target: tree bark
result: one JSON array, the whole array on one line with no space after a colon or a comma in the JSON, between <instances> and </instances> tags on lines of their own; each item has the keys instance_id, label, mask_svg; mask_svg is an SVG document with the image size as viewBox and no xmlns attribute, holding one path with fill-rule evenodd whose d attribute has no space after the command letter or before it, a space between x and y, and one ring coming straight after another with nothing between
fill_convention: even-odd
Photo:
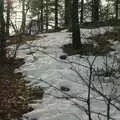
<instances>
[{"instance_id":1,"label":"tree bark","mask_svg":"<svg viewBox=\"0 0 120 120\"><path fill-rule=\"evenodd\" d=\"M0 55L5 56L6 54L5 49L6 45L5 32L5 23L3 11L4 11L4 0L0 0Z\"/></svg>"},{"instance_id":2,"label":"tree bark","mask_svg":"<svg viewBox=\"0 0 120 120\"><path fill-rule=\"evenodd\" d=\"M59 30L58 29L58 0L55 0L55 31Z\"/></svg>"},{"instance_id":3,"label":"tree bark","mask_svg":"<svg viewBox=\"0 0 120 120\"><path fill-rule=\"evenodd\" d=\"M21 29L22 33L25 33L26 22L26 18L25 5L25 0L22 0L22 22Z\"/></svg>"},{"instance_id":4,"label":"tree bark","mask_svg":"<svg viewBox=\"0 0 120 120\"><path fill-rule=\"evenodd\" d=\"M99 22L99 10L100 4L100 0L92 0L92 21L95 25L96 24Z\"/></svg>"},{"instance_id":5,"label":"tree bark","mask_svg":"<svg viewBox=\"0 0 120 120\"><path fill-rule=\"evenodd\" d=\"M6 27L6 36L9 37L9 30L10 18L10 9L11 1L9 0L7 0L7 14Z\"/></svg>"},{"instance_id":6,"label":"tree bark","mask_svg":"<svg viewBox=\"0 0 120 120\"><path fill-rule=\"evenodd\" d=\"M84 14L83 16L84 8L84 0L81 0L81 13L80 18L80 22L83 23L83 22Z\"/></svg>"},{"instance_id":7,"label":"tree bark","mask_svg":"<svg viewBox=\"0 0 120 120\"><path fill-rule=\"evenodd\" d=\"M40 17L40 13L39 11L37 15L38 27L38 32L40 32L41 28L41 26L40 21L41 23Z\"/></svg>"},{"instance_id":8,"label":"tree bark","mask_svg":"<svg viewBox=\"0 0 120 120\"><path fill-rule=\"evenodd\" d=\"M118 5L119 1L117 0L115 0L115 18L117 23L118 21L118 9L119 11Z\"/></svg>"},{"instance_id":9,"label":"tree bark","mask_svg":"<svg viewBox=\"0 0 120 120\"><path fill-rule=\"evenodd\" d=\"M78 17L78 0L73 0L73 7L72 12L73 10L72 15L72 40L73 48L75 49L79 49L81 45L81 40L80 33L80 29Z\"/></svg>"},{"instance_id":10,"label":"tree bark","mask_svg":"<svg viewBox=\"0 0 120 120\"><path fill-rule=\"evenodd\" d=\"M46 0L46 32L48 32L48 24L49 26L48 21L48 0Z\"/></svg>"},{"instance_id":11,"label":"tree bark","mask_svg":"<svg viewBox=\"0 0 120 120\"><path fill-rule=\"evenodd\" d=\"M40 19L41 27L41 32L43 32L43 26L44 28L43 21L43 6L44 8L43 4L43 0L41 0L41 15Z\"/></svg>"},{"instance_id":12,"label":"tree bark","mask_svg":"<svg viewBox=\"0 0 120 120\"><path fill-rule=\"evenodd\" d=\"M65 26L68 27L69 27L70 23L71 19L70 21L71 17L71 12L70 7L71 9L70 5L71 7L70 0L65 0Z\"/></svg>"}]
</instances>

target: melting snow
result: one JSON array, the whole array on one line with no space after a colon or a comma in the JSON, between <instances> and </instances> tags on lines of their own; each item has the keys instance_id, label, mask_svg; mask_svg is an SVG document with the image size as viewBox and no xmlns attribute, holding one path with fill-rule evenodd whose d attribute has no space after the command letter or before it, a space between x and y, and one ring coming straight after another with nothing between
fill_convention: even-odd
<instances>
[{"instance_id":1,"label":"melting snow","mask_svg":"<svg viewBox=\"0 0 120 120\"><path fill-rule=\"evenodd\" d=\"M87 88L78 75L72 68L75 67L81 74L86 80L89 73L88 74L88 69L82 66L79 66L79 67L74 64L69 64L69 61L74 61L86 66L88 66L88 63L86 59L89 56L82 56L85 57L81 59L79 55L70 56L65 60L61 60L60 61L59 56L65 54L61 48L62 45L69 43L71 43L71 33L67 32L65 30L60 32L52 33L39 34L37 40L30 42L28 42L28 44L23 45L19 48L18 57L22 57L25 58L26 62L21 68L21 70L25 75L27 80L29 80L31 85L35 87L36 86L41 86L45 89L45 93L43 98L41 102L35 102L37 103L31 105L34 109L32 112L25 114L23 120L29 119L30 120L87 120L88 118L85 112L84 111L84 107L86 107L86 103L85 103L79 99L83 97L86 98L87 96ZM83 29L81 31L82 39L82 43L88 42L89 41L85 38L88 37L92 34L103 33L109 29L105 27L106 28L94 29L95 30ZM93 98L97 97L96 99L92 99L93 110L97 111L101 110L104 113L106 109L106 104L102 101L97 100L97 99L101 99L101 98L93 93ZM105 58L104 60L102 56L100 56L96 58L95 65L96 69L98 66L99 68L104 66ZM69 88L71 90L63 93L59 91L59 90L61 86L65 86ZM93 60L94 56L90 56L89 61ZM66 93L71 96L73 98L69 98L66 94ZM119 116L116 116L116 120L119 120ZM53 87L49 86L46 82L53 86ZM92 116L96 119L99 119L95 116ZM75 104L79 104L80 106L75 105ZM109 28L110 31L113 28ZM45 82L41 81L41 79L45 81ZM108 61L111 62L111 59ZM28 54L31 53L33 54Z\"/></svg>"}]
</instances>

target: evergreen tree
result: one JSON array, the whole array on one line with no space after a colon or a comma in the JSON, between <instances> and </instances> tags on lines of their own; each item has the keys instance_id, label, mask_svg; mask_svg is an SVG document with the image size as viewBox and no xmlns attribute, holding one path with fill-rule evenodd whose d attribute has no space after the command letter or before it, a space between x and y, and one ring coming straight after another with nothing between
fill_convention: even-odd
<instances>
[{"instance_id":1,"label":"evergreen tree","mask_svg":"<svg viewBox=\"0 0 120 120\"><path fill-rule=\"evenodd\" d=\"M59 0L55 0L55 28L56 32L58 29L58 4Z\"/></svg>"},{"instance_id":2,"label":"evergreen tree","mask_svg":"<svg viewBox=\"0 0 120 120\"><path fill-rule=\"evenodd\" d=\"M71 1L69 0L65 0L65 4L64 2L65 6L65 25L66 27L70 27L71 21Z\"/></svg>"},{"instance_id":3,"label":"evergreen tree","mask_svg":"<svg viewBox=\"0 0 120 120\"><path fill-rule=\"evenodd\" d=\"M11 0L7 0L7 9L6 13L7 11L6 22L6 36L9 37L9 31L10 19L10 10L11 4Z\"/></svg>"},{"instance_id":4,"label":"evergreen tree","mask_svg":"<svg viewBox=\"0 0 120 120\"><path fill-rule=\"evenodd\" d=\"M22 21L21 28L21 32L24 33L26 32L26 21L27 13L29 9L29 6L30 0L20 0L20 1L22 5Z\"/></svg>"},{"instance_id":5,"label":"evergreen tree","mask_svg":"<svg viewBox=\"0 0 120 120\"><path fill-rule=\"evenodd\" d=\"M4 13L3 14L4 10L4 0L0 0L0 55L5 56L5 48L6 44L5 33L5 26Z\"/></svg>"},{"instance_id":6,"label":"evergreen tree","mask_svg":"<svg viewBox=\"0 0 120 120\"><path fill-rule=\"evenodd\" d=\"M84 14L83 10L84 12L84 0L81 0L81 13L80 18L80 22L83 23Z\"/></svg>"},{"instance_id":7,"label":"evergreen tree","mask_svg":"<svg viewBox=\"0 0 120 120\"><path fill-rule=\"evenodd\" d=\"M99 22L99 10L100 4L100 0L92 0L92 22L96 24L97 23Z\"/></svg>"},{"instance_id":8,"label":"evergreen tree","mask_svg":"<svg viewBox=\"0 0 120 120\"><path fill-rule=\"evenodd\" d=\"M80 32L79 22L78 15L78 0L73 0L73 4L72 7L73 5L72 11L73 9L72 16L72 40L73 48L75 49L79 49L81 45L81 41Z\"/></svg>"},{"instance_id":9,"label":"evergreen tree","mask_svg":"<svg viewBox=\"0 0 120 120\"><path fill-rule=\"evenodd\" d=\"M119 6L118 7L119 3L119 0L115 0L115 14L116 22L118 22L118 18Z\"/></svg>"},{"instance_id":10,"label":"evergreen tree","mask_svg":"<svg viewBox=\"0 0 120 120\"><path fill-rule=\"evenodd\" d=\"M48 32L49 19L49 15L48 17L49 12L48 7L49 7L48 4L48 0L45 1L46 3L45 7L46 5L46 32Z\"/></svg>"},{"instance_id":11,"label":"evergreen tree","mask_svg":"<svg viewBox=\"0 0 120 120\"><path fill-rule=\"evenodd\" d=\"M20 1L22 2L22 22L21 29L22 33L25 33L25 30L26 20L25 7L25 0Z\"/></svg>"}]
</instances>

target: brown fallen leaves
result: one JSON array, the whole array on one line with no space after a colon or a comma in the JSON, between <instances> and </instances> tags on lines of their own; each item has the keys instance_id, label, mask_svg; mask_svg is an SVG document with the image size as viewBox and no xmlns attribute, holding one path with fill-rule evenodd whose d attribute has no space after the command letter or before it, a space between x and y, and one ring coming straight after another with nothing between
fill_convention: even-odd
<instances>
[{"instance_id":1,"label":"brown fallen leaves","mask_svg":"<svg viewBox=\"0 0 120 120\"><path fill-rule=\"evenodd\" d=\"M27 87L26 88L25 82L21 73L15 73L15 69L20 67L24 62L24 60L22 59L7 59L3 61L0 61L0 120L5 120L18 119L20 120L21 116L29 110L29 105L28 107L29 99L29 93Z\"/></svg>"}]
</instances>

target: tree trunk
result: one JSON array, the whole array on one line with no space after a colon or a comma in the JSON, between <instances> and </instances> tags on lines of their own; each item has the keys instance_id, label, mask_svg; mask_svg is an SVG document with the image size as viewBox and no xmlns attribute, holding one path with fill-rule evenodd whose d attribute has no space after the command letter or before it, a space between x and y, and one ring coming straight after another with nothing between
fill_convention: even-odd
<instances>
[{"instance_id":1,"label":"tree trunk","mask_svg":"<svg viewBox=\"0 0 120 120\"><path fill-rule=\"evenodd\" d=\"M46 32L48 32L48 0L46 0Z\"/></svg>"},{"instance_id":2,"label":"tree trunk","mask_svg":"<svg viewBox=\"0 0 120 120\"><path fill-rule=\"evenodd\" d=\"M10 18L10 5L11 1L9 0L7 0L7 14L6 27L6 36L9 37L9 30Z\"/></svg>"},{"instance_id":3,"label":"tree trunk","mask_svg":"<svg viewBox=\"0 0 120 120\"><path fill-rule=\"evenodd\" d=\"M65 0L65 26L68 27L69 27L70 23L71 19L70 21L71 17L71 11L70 13L71 10L69 9L71 8L70 5L71 7L70 0Z\"/></svg>"},{"instance_id":4,"label":"tree trunk","mask_svg":"<svg viewBox=\"0 0 120 120\"><path fill-rule=\"evenodd\" d=\"M118 22L118 9L119 11L118 5L119 1L117 0L115 2L115 13L116 17L115 15L116 22Z\"/></svg>"},{"instance_id":5,"label":"tree trunk","mask_svg":"<svg viewBox=\"0 0 120 120\"><path fill-rule=\"evenodd\" d=\"M26 22L26 18L25 5L25 0L22 0L22 22L21 29L22 33L25 33Z\"/></svg>"},{"instance_id":6,"label":"tree trunk","mask_svg":"<svg viewBox=\"0 0 120 120\"><path fill-rule=\"evenodd\" d=\"M79 23L78 16L78 0L73 0L73 7L72 12L73 10L72 15L72 40L73 48L75 49L79 49L81 45L80 31Z\"/></svg>"},{"instance_id":7,"label":"tree trunk","mask_svg":"<svg viewBox=\"0 0 120 120\"><path fill-rule=\"evenodd\" d=\"M108 22L109 18L109 1L107 1L107 6L106 15L106 19Z\"/></svg>"},{"instance_id":8,"label":"tree trunk","mask_svg":"<svg viewBox=\"0 0 120 120\"><path fill-rule=\"evenodd\" d=\"M83 23L83 21L84 13L83 15L84 9L84 0L81 0L81 13L80 18L80 22Z\"/></svg>"},{"instance_id":9,"label":"tree trunk","mask_svg":"<svg viewBox=\"0 0 120 120\"><path fill-rule=\"evenodd\" d=\"M40 19L41 27L41 32L43 32L43 0L41 0L41 15Z\"/></svg>"},{"instance_id":10,"label":"tree trunk","mask_svg":"<svg viewBox=\"0 0 120 120\"><path fill-rule=\"evenodd\" d=\"M40 17L40 13L39 11L37 15L38 27L38 32L40 32L41 28L40 20L41 22Z\"/></svg>"},{"instance_id":11,"label":"tree trunk","mask_svg":"<svg viewBox=\"0 0 120 120\"><path fill-rule=\"evenodd\" d=\"M92 0L92 21L95 25L96 24L99 22L99 12L100 0Z\"/></svg>"},{"instance_id":12,"label":"tree trunk","mask_svg":"<svg viewBox=\"0 0 120 120\"><path fill-rule=\"evenodd\" d=\"M55 0L55 31L59 30L58 29L58 0Z\"/></svg>"},{"instance_id":13,"label":"tree trunk","mask_svg":"<svg viewBox=\"0 0 120 120\"><path fill-rule=\"evenodd\" d=\"M6 44L5 33L5 23L3 11L4 11L4 0L0 0L0 55L5 56L6 52L5 51Z\"/></svg>"}]
</instances>

